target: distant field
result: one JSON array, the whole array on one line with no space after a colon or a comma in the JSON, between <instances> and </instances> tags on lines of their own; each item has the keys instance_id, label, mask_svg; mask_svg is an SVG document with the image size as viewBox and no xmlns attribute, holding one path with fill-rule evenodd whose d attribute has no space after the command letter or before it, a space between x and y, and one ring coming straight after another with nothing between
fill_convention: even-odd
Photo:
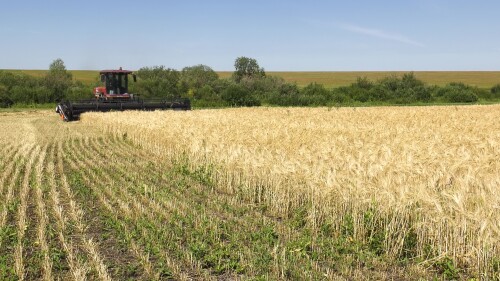
<instances>
[{"instance_id":1,"label":"distant field","mask_svg":"<svg viewBox=\"0 0 500 281\"><path fill-rule=\"evenodd\" d=\"M90 82L97 82L98 80L99 75L99 71L91 70L70 70L69 72L72 74L74 79L81 81L85 83ZM38 77L44 76L47 71L48 70L7 70L7 71L24 73Z\"/></svg>"},{"instance_id":2,"label":"distant field","mask_svg":"<svg viewBox=\"0 0 500 281\"><path fill-rule=\"evenodd\" d=\"M267 72L268 75L278 76L283 78L289 82L295 82L300 86L304 86L312 82L320 83L328 87L336 87L349 85L359 77L366 77L371 80L376 80L393 75L401 76L409 71L399 71L395 72L383 71L366 71L368 72L358 71L350 72ZM416 71L415 74L417 78L429 84L442 86L452 82L462 82L471 85L477 86L481 88L490 88L495 85L500 83L500 71ZM90 70L72 70L73 77L78 80L84 82L96 82L98 77L98 71ZM42 76L47 70L11 70L30 74L36 76ZM229 71L217 72L221 78L231 77L232 72Z\"/></svg>"},{"instance_id":3,"label":"distant field","mask_svg":"<svg viewBox=\"0 0 500 281\"><path fill-rule=\"evenodd\" d=\"M268 75L273 75L282 77L289 82L295 82L300 86L304 86L312 82L320 83L328 87L336 87L349 85L359 77L366 77L371 80L378 80L393 75L401 76L409 71L388 72L386 71L371 71L367 72L357 71L355 72L267 72ZM414 73L417 78L429 84L434 85L442 86L452 82L462 82L471 85L477 86L481 88L490 88L495 85L500 83L500 71L420 71ZM222 77L229 77L232 72L217 72Z\"/></svg>"}]
</instances>

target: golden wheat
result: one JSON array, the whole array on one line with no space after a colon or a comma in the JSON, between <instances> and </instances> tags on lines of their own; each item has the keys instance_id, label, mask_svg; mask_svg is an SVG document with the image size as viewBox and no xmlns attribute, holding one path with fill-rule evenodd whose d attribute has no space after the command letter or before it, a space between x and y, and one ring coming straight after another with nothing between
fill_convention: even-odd
<instances>
[{"instance_id":1,"label":"golden wheat","mask_svg":"<svg viewBox=\"0 0 500 281\"><path fill-rule=\"evenodd\" d=\"M129 138L136 143L158 152L165 157L176 158L186 155L193 166L217 165L213 177L219 190L258 202L268 203L271 214L285 217L295 209L305 205L309 206L308 221L313 227L331 221L338 231L346 214L353 214L355 239L365 239L369 227L382 228L387 233L384 242L391 255L398 256L403 250L404 240L412 230L418 237L418 255L423 256L426 248L430 246L443 256L449 256L479 271L488 270L490 258L500 255L499 243L500 237L500 199L497 195L500 188L500 106L342 108L251 108L212 110L200 110L189 112L159 112L91 113L82 115L82 124L92 124L117 135ZM370 227L363 223L363 217L371 210L376 210L376 219Z\"/></svg>"},{"instance_id":2,"label":"golden wheat","mask_svg":"<svg viewBox=\"0 0 500 281\"><path fill-rule=\"evenodd\" d=\"M408 279L457 278L498 279L500 224L500 162L500 105L487 106L351 108L251 108L178 112L124 112L83 114L81 122L62 123L52 111L0 113L0 250L5 255L0 261L1 275L8 279L145 280L170 278L192 280L267 278L271 280L290 279ZM457 265L461 273L448 275L445 268ZM401 260L409 262L399 266Z\"/></svg>"}]
</instances>

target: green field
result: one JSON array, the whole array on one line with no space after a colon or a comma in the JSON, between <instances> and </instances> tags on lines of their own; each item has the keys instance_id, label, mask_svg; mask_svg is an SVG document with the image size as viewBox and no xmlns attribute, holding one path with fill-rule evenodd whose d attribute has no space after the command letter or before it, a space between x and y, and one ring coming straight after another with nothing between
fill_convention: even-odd
<instances>
[{"instance_id":1,"label":"green field","mask_svg":"<svg viewBox=\"0 0 500 281\"><path fill-rule=\"evenodd\" d=\"M376 80L393 75L400 76L410 71L343 71L321 72L312 71L300 72L275 72L269 71L267 75L283 77L287 82L295 82L300 86L304 86L312 82L320 83L328 87L333 87L346 86L355 81L359 77L366 77L371 80ZM500 71L416 71L414 73L417 78L428 84L442 86L452 82L462 82L466 84L483 88L490 88L495 85L500 83ZM73 75L74 79L84 82L97 82L98 76L98 71L92 70L69 70ZM43 76L47 70L10 70L8 71L21 72L36 76ZM232 71L220 71L218 73L221 78L231 77Z\"/></svg>"}]
</instances>

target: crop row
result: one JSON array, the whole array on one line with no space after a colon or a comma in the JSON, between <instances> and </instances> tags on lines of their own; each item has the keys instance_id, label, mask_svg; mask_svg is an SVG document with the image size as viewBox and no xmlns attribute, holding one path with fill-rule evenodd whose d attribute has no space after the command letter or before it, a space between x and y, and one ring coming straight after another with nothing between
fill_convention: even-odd
<instances>
[{"instance_id":1,"label":"crop row","mask_svg":"<svg viewBox=\"0 0 500 281\"><path fill-rule=\"evenodd\" d=\"M285 278L316 279L356 274L363 275L363 263L372 262L377 258L363 256L372 252L368 249L356 249L356 244L329 239L328 235L311 233L303 226L304 212L292 218L280 218L267 215L264 206L250 202L244 203L232 194L220 193L211 182L209 170L190 171L187 162L168 159L154 152L143 149L120 136L83 134L78 127L72 132L67 131L66 124L53 125L51 118L20 121L28 128L37 129L27 136L30 141L12 143L5 141L0 152L1 159L0 198L1 238L0 280L122 280L126 279L151 280L180 279L216 280L221 278L244 279L250 278L281 279ZM346 260L339 254L331 254L338 250L350 252L351 258ZM65 133L49 135L55 129Z\"/></svg>"},{"instance_id":2,"label":"crop row","mask_svg":"<svg viewBox=\"0 0 500 281\"><path fill-rule=\"evenodd\" d=\"M447 268L443 271L455 278L461 274L480 277L499 275L499 253L497 241L500 237L498 212L499 160L499 128L500 106L444 107L352 108L246 108L184 112L132 112L83 115L82 124L93 124L105 131L155 152L168 162L183 163L188 173L202 173L201 178L212 186L216 192L230 195L242 204L252 203L262 207L266 216L286 220L298 219L300 227L312 233L328 233L332 241L344 236L367 247L379 257L391 261L409 261L425 268Z\"/></svg>"}]
</instances>

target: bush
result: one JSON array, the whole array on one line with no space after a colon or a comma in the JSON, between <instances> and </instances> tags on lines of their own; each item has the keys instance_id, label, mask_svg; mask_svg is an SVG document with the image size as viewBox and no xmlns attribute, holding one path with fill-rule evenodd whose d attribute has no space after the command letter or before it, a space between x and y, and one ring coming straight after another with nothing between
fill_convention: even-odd
<instances>
[{"instance_id":1,"label":"bush","mask_svg":"<svg viewBox=\"0 0 500 281\"><path fill-rule=\"evenodd\" d=\"M331 95L331 101L336 104L341 104L349 102L349 87L338 87L340 88L333 89Z\"/></svg>"},{"instance_id":2,"label":"bush","mask_svg":"<svg viewBox=\"0 0 500 281\"><path fill-rule=\"evenodd\" d=\"M31 91L32 99L29 103L44 104L51 103L60 101L65 98L64 97L64 96L59 98L55 96L53 91L44 86L38 86L40 87L36 87L29 89Z\"/></svg>"},{"instance_id":3,"label":"bush","mask_svg":"<svg viewBox=\"0 0 500 281\"><path fill-rule=\"evenodd\" d=\"M498 85L493 86L490 91L491 95L491 98L498 99L500 99L500 84L496 84Z\"/></svg>"},{"instance_id":4,"label":"bush","mask_svg":"<svg viewBox=\"0 0 500 281\"><path fill-rule=\"evenodd\" d=\"M442 100L446 102L459 103L468 103L475 102L479 99L476 93L478 89L461 83L451 83L446 86L437 90L436 96L441 97Z\"/></svg>"},{"instance_id":5,"label":"bush","mask_svg":"<svg viewBox=\"0 0 500 281\"><path fill-rule=\"evenodd\" d=\"M225 105L226 104L222 99L219 94L216 93L212 86L208 85L206 85L198 89L193 91L193 105L197 107L220 107Z\"/></svg>"},{"instance_id":6,"label":"bush","mask_svg":"<svg viewBox=\"0 0 500 281\"><path fill-rule=\"evenodd\" d=\"M143 67L137 71L137 76L139 79L137 83L134 88L138 91L139 94L145 97L177 98L177 97L181 96L180 83L180 73L174 69L166 68L163 66L156 66L152 67Z\"/></svg>"},{"instance_id":7,"label":"bush","mask_svg":"<svg viewBox=\"0 0 500 281\"><path fill-rule=\"evenodd\" d=\"M479 99L490 100L494 98L494 94L493 94L489 91L486 89L474 88L474 91L477 96Z\"/></svg>"},{"instance_id":8,"label":"bush","mask_svg":"<svg viewBox=\"0 0 500 281\"><path fill-rule=\"evenodd\" d=\"M421 81L416 78L413 73L403 74L402 78L395 76L390 76L380 80L376 83L371 82L366 78L357 78L357 81L353 83L348 87L342 87L339 89L332 91L337 95L335 99L345 101L351 99L354 101L363 102L389 102L401 104L406 104L413 103L418 101L423 102L427 102L432 99L431 90Z\"/></svg>"},{"instance_id":9,"label":"bush","mask_svg":"<svg viewBox=\"0 0 500 281\"><path fill-rule=\"evenodd\" d=\"M364 77L358 77L357 80L348 87L343 87L339 90L343 94L339 94L339 91L333 91L335 94L337 100L341 100L343 96L349 96L352 100L362 102L367 102L372 99L371 95L371 91L375 88L375 84L371 81Z\"/></svg>"},{"instance_id":10,"label":"bush","mask_svg":"<svg viewBox=\"0 0 500 281\"><path fill-rule=\"evenodd\" d=\"M317 105L315 106L323 105L327 105L331 99L331 92L325 88L322 84L315 83L311 83L305 87L300 91L299 102L302 105Z\"/></svg>"},{"instance_id":11,"label":"bush","mask_svg":"<svg viewBox=\"0 0 500 281\"><path fill-rule=\"evenodd\" d=\"M366 89L357 87L356 86L352 86L348 89L348 93L351 99L355 101L363 102L367 102L371 100L372 99L370 95L371 95L370 91Z\"/></svg>"},{"instance_id":12,"label":"bush","mask_svg":"<svg viewBox=\"0 0 500 281\"><path fill-rule=\"evenodd\" d=\"M414 95L416 100L419 101L426 102L430 102L432 99L431 89L427 87L423 86L419 86L419 87L414 88Z\"/></svg>"},{"instance_id":13,"label":"bush","mask_svg":"<svg viewBox=\"0 0 500 281\"><path fill-rule=\"evenodd\" d=\"M255 97L263 101L268 102L271 97L277 92L280 91L281 86L286 83L283 78L274 76L263 76L265 77L253 78L248 78L248 77L241 79L239 83L244 86L253 93L254 93Z\"/></svg>"},{"instance_id":14,"label":"bush","mask_svg":"<svg viewBox=\"0 0 500 281\"><path fill-rule=\"evenodd\" d=\"M400 79L396 76L390 76L379 81L379 86L372 93L373 98L382 101L390 101L399 104L407 104L417 102L429 102L432 97L430 89L421 81L416 78L413 73L406 73Z\"/></svg>"},{"instance_id":15,"label":"bush","mask_svg":"<svg viewBox=\"0 0 500 281\"><path fill-rule=\"evenodd\" d=\"M373 88L374 84L372 81L371 81L366 77L358 77L356 81L350 86L366 90L369 90Z\"/></svg>"},{"instance_id":16,"label":"bush","mask_svg":"<svg viewBox=\"0 0 500 281\"><path fill-rule=\"evenodd\" d=\"M74 100L91 99L93 98L92 87L93 86L87 85L86 85L80 82L75 82L68 90L68 92L66 96L66 99L70 100Z\"/></svg>"},{"instance_id":17,"label":"bush","mask_svg":"<svg viewBox=\"0 0 500 281\"><path fill-rule=\"evenodd\" d=\"M268 104L283 106L301 106L300 101L300 89L296 84L284 83L278 87L275 91L271 92L269 97L267 100Z\"/></svg>"},{"instance_id":18,"label":"bush","mask_svg":"<svg viewBox=\"0 0 500 281\"><path fill-rule=\"evenodd\" d=\"M7 89L8 88L3 85L0 85L0 108L4 108L11 107L14 103L12 99L9 96Z\"/></svg>"},{"instance_id":19,"label":"bush","mask_svg":"<svg viewBox=\"0 0 500 281\"><path fill-rule=\"evenodd\" d=\"M369 99L372 101L379 101L384 102L389 100L392 98L392 94L384 85L380 84L376 84L370 91L368 94Z\"/></svg>"},{"instance_id":20,"label":"bush","mask_svg":"<svg viewBox=\"0 0 500 281\"><path fill-rule=\"evenodd\" d=\"M447 101L451 102L460 103L467 103L476 102L478 99L477 95L476 95L471 91L468 90L466 91L454 89L450 91L449 91L445 97L446 97Z\"/></svg>"},{"instance_id":21,"label":"bush","mask_svg":"<svg viewBox=\"0 0 500 281\"><path fill-rule=\"evenodd\" d=\"M408 104L420 101L423 102L427 102L431 100L431 94L429 89L424 86L415 86L410 88L403 87L399 88L394 92L391 100L395 103L400 104Z\"/></svg>"},{"instance_id":22,"label":"bush","mask_svg":"<svg viewBox=\"0 0 500 281\"><path fill-rule=\"evenodd\" d=\"M214 81L209 84L214 91L217 95L221 96L223 91L232 85L236 85L236 83L229 79L219 79Z\"/></svg>"},{"instance_id":23,"label":"bush","mask_svg":"<svg viewBox=\"0 0 500 281\"><path fill-rule=\"evenodd\" d=\"M10 89L10 98L17 103L26 103L26 104L34 102L34 98L32 89L22 84L18 84L20 85L15 86Z\"/></svg>"},{"instance_id":24,"label":"bush","mask_svg":"<svg viewBox=\"0 0 500 281\"><path fill-rule=\"evenodd\" d=\"M231 106L260 106L260 101L254 97L248 89L240 85L235 84L231 85L222 92L222 99L227 102Z\"/></svg>"},{"instance_id":25,"label":"bush","mask_svg":"<svg viewBox=\"0 0 500 281\"><path fill-rule=\"evenodd\" d=\"M387 90L385 91L393 92L397 91L398 88L400 88L401 82L401 81L397 76L393 75L390 76L385 78L384 78L378 81L378 84L385 89Z\"/></svg>"}]
</instances>

